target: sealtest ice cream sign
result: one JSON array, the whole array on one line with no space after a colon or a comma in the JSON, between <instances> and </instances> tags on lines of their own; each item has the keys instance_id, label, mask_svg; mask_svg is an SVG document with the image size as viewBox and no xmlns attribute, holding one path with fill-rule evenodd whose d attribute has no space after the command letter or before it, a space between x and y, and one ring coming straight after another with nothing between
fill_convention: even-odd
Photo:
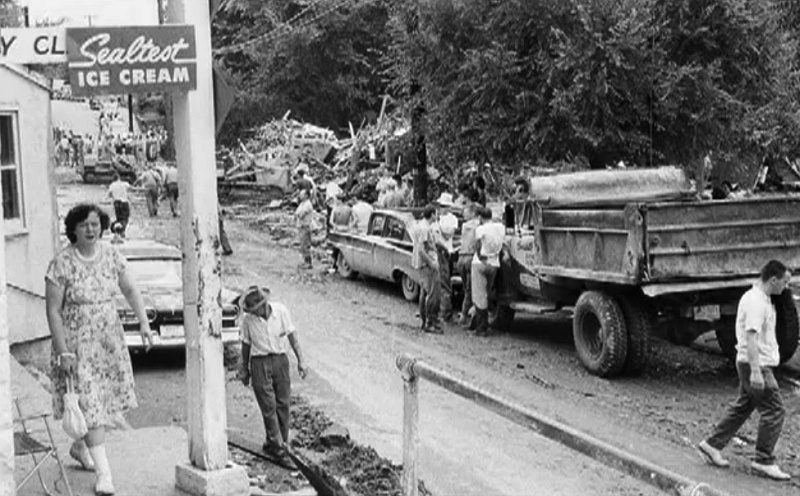
<instances>
[{"instance_id":1,"label":"sealtest ice cream sign","mask_svg":"<svg viewBox=\"0 0 800 496\"><path fill-rule=\"evenodd\" d=\"M71 89L74 95L83 96L102 94L119 94L153 92L185 91L197 89L196 45L193 26L171 25L167 26L96 28L67 28L67 54Z\"/></svg>"}]
</instances>

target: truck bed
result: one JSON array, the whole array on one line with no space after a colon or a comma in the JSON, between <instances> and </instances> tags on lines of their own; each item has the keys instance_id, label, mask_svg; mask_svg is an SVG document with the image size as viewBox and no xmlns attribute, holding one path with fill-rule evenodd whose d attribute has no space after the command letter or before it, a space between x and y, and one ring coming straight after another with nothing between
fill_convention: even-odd
<instances>
[{"instance_id":1,"label":"truck bed","mask_svg":"<svg viewBox=\"0 0 800 496\"><path fill-rule=\"evenodd\" d=\"M720 201L679 201L644 203L629 203L623 207L573 207L551 208L535 205L532 219L539 253L536 270L541 274L629 285L642 285L670 282L690 282L746 278L755 276L767 260L774 259L782 261L791 269L800 268L800 196L777 195Z\"/></svg>"}]
</instances>

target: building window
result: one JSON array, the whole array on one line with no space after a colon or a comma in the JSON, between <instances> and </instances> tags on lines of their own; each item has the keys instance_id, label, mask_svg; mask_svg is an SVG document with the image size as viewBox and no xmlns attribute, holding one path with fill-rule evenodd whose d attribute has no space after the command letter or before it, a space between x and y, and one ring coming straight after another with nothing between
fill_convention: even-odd
<instances>
[{"instance_id":1,"label":"building window","mask_svg":"<svg viewBox=\"0 0 800 496\"><path fill-rule=\"evenodd\" d=\"M2 204L4 220L9 227L23 228L22 198L20 176L20 163L19 144L16 114L0 112L0 182L2 186Z\"/></svg>"}]
</instances>

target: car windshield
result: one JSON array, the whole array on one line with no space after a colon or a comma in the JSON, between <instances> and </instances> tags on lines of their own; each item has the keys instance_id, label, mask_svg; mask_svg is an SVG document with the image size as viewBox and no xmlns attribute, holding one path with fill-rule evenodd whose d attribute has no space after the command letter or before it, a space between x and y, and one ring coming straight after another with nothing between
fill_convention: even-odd
<instances>
[{"instance_id":1,"label":"car windshield","mask_svg":"<svg viewBox=\"0 0 800 496\"><path fill-rule=\"evenodd\" d=\"M128 267L134 280L138 283L149 286L179 286L182 284L181 269L181 260L160 260L146 259L144 260L128 260Z\"/></svg>"}]
</instances>

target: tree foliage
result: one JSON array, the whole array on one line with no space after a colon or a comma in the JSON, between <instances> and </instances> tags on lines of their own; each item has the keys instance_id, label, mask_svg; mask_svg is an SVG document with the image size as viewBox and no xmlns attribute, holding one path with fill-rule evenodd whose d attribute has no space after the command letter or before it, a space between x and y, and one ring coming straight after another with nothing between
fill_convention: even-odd
<instances>
[{"instance_id":1,"label":"tree foliage","mask_svg":"<svg viewBox=\"0 0 800 496\"><path fill-rule=\"evenodd\" d=\"M356 126L363 120L376 116L386 87L380 72L381 47L386 45L384 28L388 19L388 12L379 1L344 3L339 0L300 2L281 0L258 1L238 0L225 3L214 24L215 45L221 47L234 45L265 35L269 36L267 41L218 56L238 81L238 96L232 117L223 138L228 140L241 134L242 130L291 111L293 117L342 132L348 129L348 123L353 121Z\"/></svg>"},{"instance_id":2,"label":"tree foliage","mask_svg":"<svg viewBox=\"0 0 800 496\"><path fill-rule=\"evenodd\" d=\"M796 154L800 146L799 68L800 2L785 0L478 0L228 0L214 23L214 46L223 49L265 34L270 41L218 54L218 58L237 76L240 95L226 136L233 138L246 128L291 111L295 117L340 131L373 117L387 91L408 115L419 112L433 166L448 168L473 160L511 164L568 162L600 167L622 160L639 165L669 163L690 164L711 152L723 162L756 162L766 153Z\"/></svg>"}]
</instances>

